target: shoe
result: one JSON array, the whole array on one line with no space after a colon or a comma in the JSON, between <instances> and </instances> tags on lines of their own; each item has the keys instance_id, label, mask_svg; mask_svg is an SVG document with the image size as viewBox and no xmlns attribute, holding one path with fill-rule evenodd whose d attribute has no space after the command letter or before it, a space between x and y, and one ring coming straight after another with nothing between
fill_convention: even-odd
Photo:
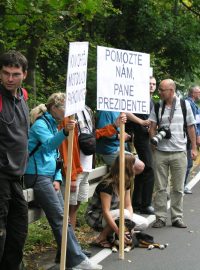
<instances>
[{"instance_id":1,"label":"shoe","mask_svg":"<svg viewBox=\"0 0 200 270\"><path fill-rule=\"evenodd\" d=\"M153 223L152 228L161 228L165 226L166 226L166 222L162 221L164 220L158 219Z\"/></svg>"},{"instance_id":2,"label":"shoe","mask_svg":"<svg viewBox=\"0 0 200 270\"><path fill-rule=\"evenodd\" d=\"M61 250L57 251L56 256L54 262L56 263L60 263L61 255L60 251ZM91 251L85 250L82 249L82 251L88 258L92 256L90 255L93 253L89 252Z\"/></svg>"},{"instance_id":3,"label":"shoe","mask_svg":"<svg viewBox=\"0 0 200 270\"><path fill-rule=\"evenodd\" d=\"M192 194L192 190L187 187L184 188L184 193L187 194Z\"/></svg>"},{"instance_id":4,"label":"shoe","mask_svg":"<svg viewBox=\"0 0 200 270\"><path fill-rule=\"evenodd\" d=\"M102 269L102 265L96 264L92 262L87 258L78 265L72 268L72 270L100 270Z\"/></svg>"},{"instance_id":5,"label":"shoe","mask_svg":"<svg viewBox=\"0 0 200 270\"><path fill-rule=\"evenodd\" d=\"M149 207L141 208L140 213L140 214L144 214L153 215L155 214L154 209L152 206L147 206Z\"/></svg>"},{"instance_id":6,"label":"shoe","mask_svg":"<svg viewBox=\"0 0 200 270\"><path fill-rule=\"evenodd\" d=\"M91 253L92 254L89 250L82 249L82 251L88 258L91 257Z\"/></svg>"},{"instance_id":7,"label":"shoe","mask_svg":"<svg viewBox=\"0 0 200 270\"><path fill-rule=\"evenodd\" d=\"M134 213L140 213L140 205L136 205L134 206L133 204L133 209Z\"/></svg>"},{"instance_id":8,"label":"shoe","mask_svg":"<svg viewBox=\"0 0 200 270\"><path fill-rule=\"evenodd\" d=\"M60 263L61 255L61 251L59 250L57 250L56 256L54 262L56 263Z\"/></svg>"},{"instance_id":9,"label":"shoe","mask_svg":"<svg viewBox=\"0 0 200 270\"><path fill-rule=\"evenodd\" d=\"M177 219L176 221L172 223L172 226L179 228L187 228L187 227L183 222L181 219Z\"/></svg>"}]
</instances>

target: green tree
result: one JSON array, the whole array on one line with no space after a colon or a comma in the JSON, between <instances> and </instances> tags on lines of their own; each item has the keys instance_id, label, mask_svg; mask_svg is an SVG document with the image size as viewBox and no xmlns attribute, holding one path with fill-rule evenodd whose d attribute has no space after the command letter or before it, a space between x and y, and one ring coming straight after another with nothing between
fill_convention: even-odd
<instances>
[{"instance_id":1,"label":"green tree","mask_svg":"<svg viewBox=\"0 0 200 270\"><path fill-rule=\"evenodd\" d=\"M26 82L30 93L32 103L44 101L49 94L56 91L65 91L66 71L68 55L68 43L74 41L90 41L88 68L87 93L88 104L94 108L96 95L96 46L99 45L149 53L151 57L151 65L158 80L168 77L174 78L182 90L187 85L198 80L200 73L199 59L200 55L200 23L199 19L200 5L198 0L175 0L171 1L159 0L83 0L33 0L2 0L0 4L0 52L10 49L17 49L25 53L29 61L29 74Z\"/></svg>"},{"instance_id":2,"label":"green tree","mask_svg":"<svg viewBox=\"0 0 200 270\"><path fill-rule=\"evenodd\" d=\"M36 100L40 101L46 98L46 93L57 91L65 90L65 82L67 61L68 45L69 41L80 41L88 37L86 29L87 27L87 22L91 21L96 14L101 14L103 17L105 13L112 12L112 6L110 1L96 0L75 1L39 0L30 1L24 0L19 1L13 0L4 0L0 6L1 17L0 22L1 30L0 35L1 52L10 49L18 49L26 54L29 62L28 76L26 82L33 95L33 104ZM37 88L41 91L36 91Z\"/></svg>"}]
</instances>

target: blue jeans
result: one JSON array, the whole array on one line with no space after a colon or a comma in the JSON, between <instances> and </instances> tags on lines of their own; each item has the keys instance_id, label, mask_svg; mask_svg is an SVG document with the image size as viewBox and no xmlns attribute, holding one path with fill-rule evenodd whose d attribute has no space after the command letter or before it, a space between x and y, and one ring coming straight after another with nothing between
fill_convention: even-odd
<instances>
[{"instance_id":1,"label":"blue jeans","mask_svg":"<svg viewBox=\"0 0 200 270\"><path fill-rule=\"evenodd\" d=\"M105 165L112 166L116 159L120 154L120 149L118 146L117 151L114 152L109 154L100 154L100 155L105 163L107 164ZM125 153L126 155L126 153L130 154L130 152L125 150L124 154Z\"/></svg>"},{"instance_id":2,"label":"blue jeans","mask_svg":"<svg viewBox=\"0 0 200 270\"><path fill-rule=\"evenodd\" d=\"M53 180L51 176L47 176L39 175L38 174L37 179L35 175L25 175L24 180L27 188L31 187L35 179L36 179L35 183L33 187L36 200L40 205L44 212L52 229L53 233L59 249L61 249L62 236L63 214L64 203L61 191L57 192L55 190L52 183ZM72 228L71 224L68 224L67 247L67 252L66 257L67 267L73 267L81 263L86 257L83 253L79 244L74 234L73 228Z\"/></svg>"}]
</instances>

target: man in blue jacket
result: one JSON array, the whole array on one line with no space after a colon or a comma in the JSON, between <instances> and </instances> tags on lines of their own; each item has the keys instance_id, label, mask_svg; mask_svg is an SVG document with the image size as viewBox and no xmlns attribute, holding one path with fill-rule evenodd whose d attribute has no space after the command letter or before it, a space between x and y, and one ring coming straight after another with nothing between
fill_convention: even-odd
<instances>
[{"instance_id":1,"label":"man in blue jacket","mask_svg":"<svg viewBox=\"0 0 200 270\"><path fill-rule=\"evenodd\" d=\"M188 92L188 96L186 99L190 104L194 117L196 121L196 131L197 141L197 145L200 145L200 128L199 109L196 103L196 102L200 100L200 86L196 85L191 87L190 88ZM185 180L184 185L184 193L187 194L192 194L192 190L187 187L187 183L190 171L193 165L193 161L191 157L191 142L188 136L187 141L187 167Z\"/></svg>"},{"instance_id":2,"label":"man in blue jacket","mask_svg":"<svg viewBox=\"0 0 200 270\"><path fill-rule=\"evenodd\" d=\"M28 221L28 217L27 204L24 198L21 183L21 176L24 174L26 166L28 154L28 137L29 117L28 108L21 87L22 81L26 78L28 65L25 56L16 51L10 51L0 56L0 79L1 83L0 88L0 186L1 184L0 193L0 270L18 270L23 256L23 249L27 233Z\"/></svg>"},{"instance_id":3,"label":"man in blue jacket","mask_svg":"<svg viewBox=\"0 0 200 270\"><path fill-rule=\"evenodd\" d=\"M120 131L118 127L118 133L111 137L103 137L97 140L96 151L102 158L105 163L109 166L111 166L114 162L116 158L119 154L120 148ZM106 126L107 125L114 123L119 116L121 112L109 111L98 111L97 122L96 128L102 128ZM141 173L144 169L144 163L138 158L137 157L134 165L135 173L136 175ZM126 133L125 134L125 141L131 140L130 139L130 135Z\"/></svg>"}]
</instances>

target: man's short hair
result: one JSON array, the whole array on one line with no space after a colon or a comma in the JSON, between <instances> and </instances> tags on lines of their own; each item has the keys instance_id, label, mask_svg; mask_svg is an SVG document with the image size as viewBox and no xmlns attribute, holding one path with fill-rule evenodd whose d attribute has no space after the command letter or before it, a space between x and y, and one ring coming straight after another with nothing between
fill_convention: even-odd
<instances>
[{"instance_id":1,"label":"man's short hair","mask_svg":"<svg viewBox=\"0 0 200 270\"><path fill-rule=\"evenodd\" d=\"M193 93L195 90L200 88L200 86L196 85L192 85L189 89L188 94L189 97L192 97Z\"/></svg>"},{"instance_id":2,"label":"man's short hair","mask_svg":"<svg viewBox=\"0 0 200 270\"><path fill-rule=\"evenodd\" d=\"M5 53L0 56L0 68L1 70L3 66L8 67L15 67L22 68L23 72L27 71L28 67L28 62L25 56L18 51L17 51L12 50Z\"/></svg>"}]
</instances>

